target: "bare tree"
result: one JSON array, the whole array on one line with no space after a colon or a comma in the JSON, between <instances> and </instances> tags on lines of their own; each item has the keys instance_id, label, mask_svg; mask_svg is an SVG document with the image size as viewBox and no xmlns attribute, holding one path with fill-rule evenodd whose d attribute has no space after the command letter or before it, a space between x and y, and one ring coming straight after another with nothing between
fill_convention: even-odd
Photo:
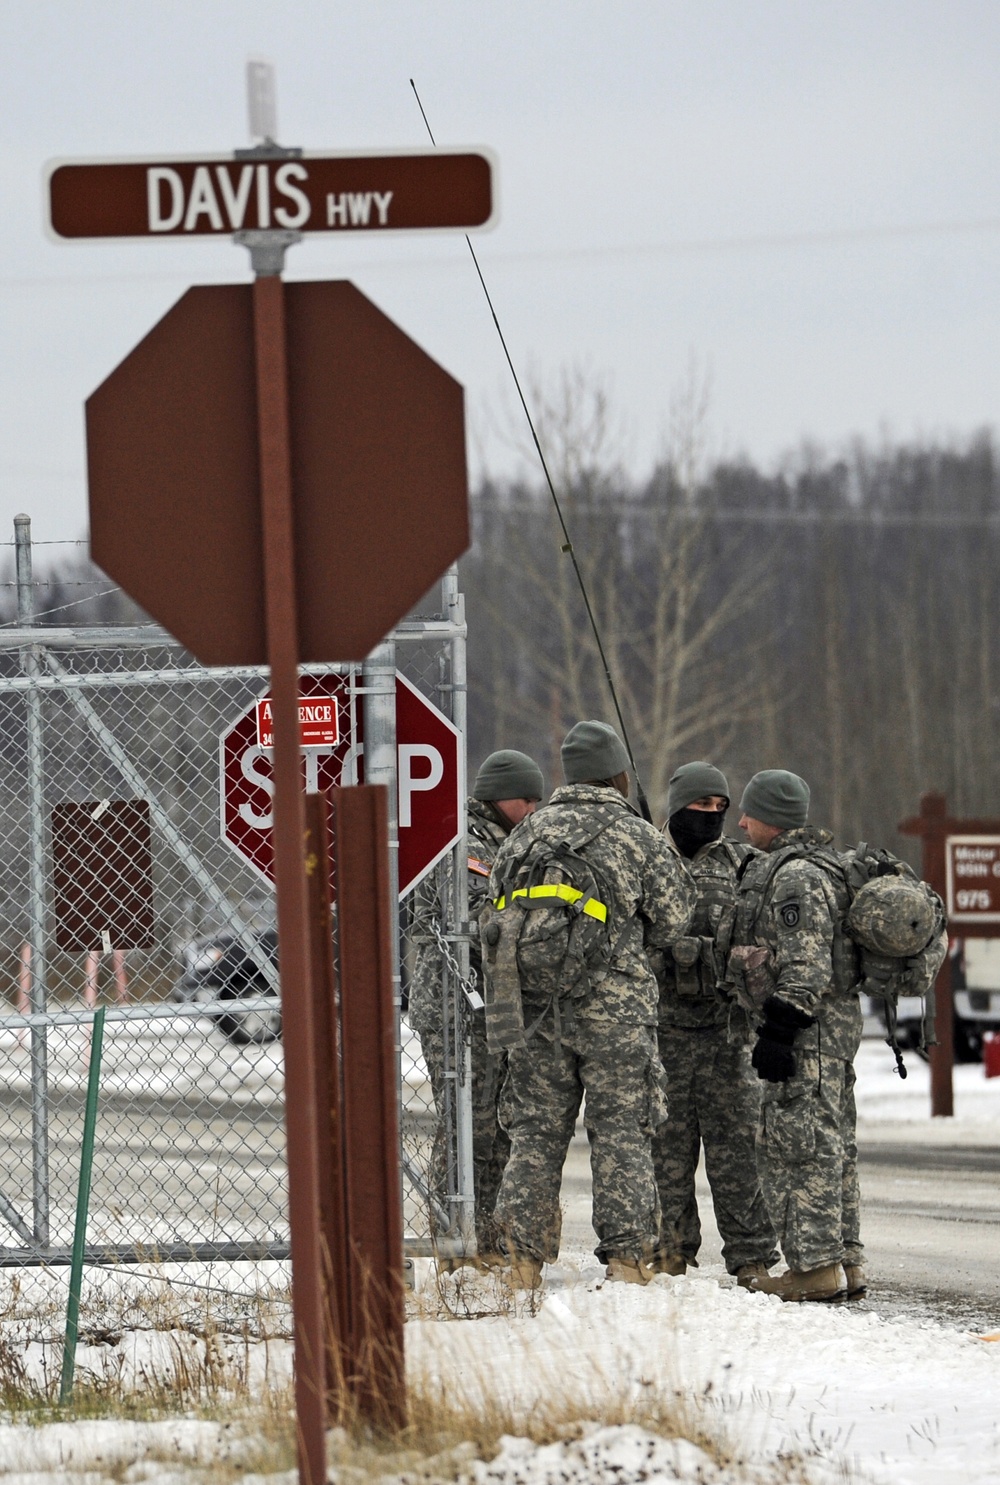
<instances>
[{"instance_id":1,"label":"bare tree","mask_svg":"<svg viewBox=\"0 0 1000 1485\"><path fill-rule=\"evenodd\" d=\"M579 371L564 373L550 393L536 384L529 390L536 426L601 636L605 656L653 811L662 814L672 768L698 750L724 751L736 730L750 715L754 683L733 664L741 620L762 597L766 564L727 565L731 579L720 588L719 535L702 482L706 461L707 387L693 375L672 402L669 446L661 465L643 490L632 489L609 450L612 420L606 389ZM544 752L551 762L565 729L584 715L617 719L597 642L555 514L545 510L544 492L522 487L509 502L502 551L494 546L492 556L503 564L504 581L490 604L490 618L511 649L531 660L521 671L531 679L510 701L510 665L495 668L493 680L505 693L494 712L544 738ZM516 625L510 625L513 594L519 595Z\"/></svg>"}]
</instances>

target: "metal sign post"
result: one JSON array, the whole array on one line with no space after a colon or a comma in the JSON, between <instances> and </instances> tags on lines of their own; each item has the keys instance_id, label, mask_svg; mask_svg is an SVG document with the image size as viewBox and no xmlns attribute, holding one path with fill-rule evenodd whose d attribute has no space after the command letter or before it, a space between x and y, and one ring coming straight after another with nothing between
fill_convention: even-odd
<instances>
[{"instance_id":1,"label":"metal sign post","mask_svg":"<svg viewBox=\"0 0 1000 1485\"><path fill-rule=\"evenodd\" d=\"M306 1084L306 1096L286 1099L293 1308L295 1323L295 1387L302 1467L308 1485L319 1485L325 1480L326 1348L323 1270L320 1246L320 1167L318 1114L323 1090L315 1068L310 921L305 862L305 811L300 779L297 604L283 283L279 275L256 275L253 301L266 623L272 699L274 807L273 836L282 985L286 1069Z\"/></svg>"}]
</instances>

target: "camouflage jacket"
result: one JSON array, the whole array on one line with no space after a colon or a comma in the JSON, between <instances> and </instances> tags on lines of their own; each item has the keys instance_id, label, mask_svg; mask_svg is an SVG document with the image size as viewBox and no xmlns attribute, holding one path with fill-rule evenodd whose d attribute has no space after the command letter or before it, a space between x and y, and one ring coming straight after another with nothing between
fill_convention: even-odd
<instances>
[{"instance_id":1,"label":"camouflage jacket","mask_svg":"<svg viewBox=\"0 0 1000 1485\"><path fill-rule=\"evenodd\" d=\"M441 954L431 928L432 923L441 924L441 894L439 873L433 872L419 885L415 894L411 924L411 939L416 950L410 979L408 1021L417 1032L438 1030L442 1022L442 969ZM488 897L490 871L497 852L511 829L492 804L471 798L467 802L469 893L469 917L474 926ZM482 968L478 935L473 927L470 948L471 969L478 980ZM450 859L442 869L449 890L451 866Z\"/></svg>"},{"instance_id":2,"label":"camouflage jacket","mask_svg":"<svg viewBox=\"0 0 1000 1485\"><path fill-rule=\"evenodd\" d=\"M726 966L716 944L720 923L731 910L737 895L737 874L746 858L756 853L747 844L723 838L706 844L686 864L699 891L693 919L675 957L672 946L650 950L649 957L659 986L659 1025L693 1029L729 1027L736 1035L747 1035L748 1025L745 1013L719 988Z\"/></svg>"},{"instance_id":3,"label":"camouflage jacket","mask_svg":"<svg viewBox=\"0 0 1000 1485\"><path fill-rule=\"evenodd\" d=\"M783 831L772 843L769 850L750 860L740 879L732 945L757 945L768 949L775 994L817 1020L817 1025L797 1034L796 1045L817 1047L821 1054L853 1061L860 1041L862 1020L854 951L842 928L848 904L847 886L817 861L809 860L810 849L831 844L830 832L809 826ZM767 880L773 856L790 846L805 850L783 862Z\"/></svg>"},{"instance_id":4,"label":"camouflage jacket","mask_svg":"<svg viewBox=\"0 0 1000 1485\"><path fill-rule=\"evenodd\" d=\"M548 804L531 816L531 829L538 835L550 834L560 840L568 828L587 823L596 811L612 815L611 822L580 853L599 874L609 896L609 934L614 949L609 967L573 1008L574 1014L591 1021L613 1021L619 1024L655 1025L659 991L645 951L662 948L687 930L697 897L694 882L678 853L652 825L642 819L615 789L597 784L571 784L556 788ZM503 889L506 864L516 862L520 833L528 828L528 822L522 822L496 855L490 892L497 897ZM545 1006L533 1006L525 993L525 1021Z\"/></svg>"}]
</instances>

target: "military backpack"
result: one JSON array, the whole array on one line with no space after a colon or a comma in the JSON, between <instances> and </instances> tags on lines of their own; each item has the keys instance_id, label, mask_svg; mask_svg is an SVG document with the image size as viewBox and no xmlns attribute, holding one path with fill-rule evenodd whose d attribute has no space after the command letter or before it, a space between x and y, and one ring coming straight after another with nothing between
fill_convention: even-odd
<instances>
[{"instance_id":1,"label":"military backpack","mask_svg":"<svg viewBox=\"0 0 1000 1485\"><path fill-rule=\"evenodd\" d=\"M552 1007L558 1041L562 1003L568 998L580 999L607 970L618 942L613 923L612 897L597 867L580 853L621 817L620 812L595 806L588 819L557 833L546 815L529 816L508 843L498 897L483 908L479 921L483 960L488 1045L491 1052L524 1045ZM524 1028L524 998L536 1006L545 1002L530 1028Z\"/></svg>"},{"instance_id":2,"label":"military backpack","mask_svg":"<svg viewBox=\"0 0 1000 1485\"><path fill-rule=\"evenodd\" d=\"M904 862L887 850L862 843L841 853L826 844L795 842L765 857L766 867L758 866L754 882L754 901L750 906L752 932L775 874L788 860L806 858L822 867L843 890L847 907L834 929L833 972L837 988L869 995L883 1001L887 1034L901 1077L907 1076L896 1036L898 998L915 995L923 1001L921 1051L933 1041L933 986L947 952L946 917L942 899ZM759 961L760 949L733 950L729 982L752 981L759 990L752 997L759 1002L761 989L768 993L768 966Z\"/></svg>"}]
</instances>

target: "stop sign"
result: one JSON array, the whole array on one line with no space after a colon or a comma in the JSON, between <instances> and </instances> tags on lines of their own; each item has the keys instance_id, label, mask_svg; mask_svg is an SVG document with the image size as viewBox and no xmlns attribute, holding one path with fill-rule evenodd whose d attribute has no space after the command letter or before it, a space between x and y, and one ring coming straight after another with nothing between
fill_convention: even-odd
<instances>
[{"instance_id":1,"label":"stop sign","mask_svg":"<svg viewBox=\"0 0 1000 1485\"><path fill-rule=\"evenodd\" d=\"M454 725L398 672L396 678L397 772L399 841L399 897L412 890L460 837L461 806L460 735ZM261 746L259 725L262 697L235 719L220 738L220 808L222 840L269 883L274 883L272 832L273 779L270 747ZM311 792L363 780L363 710L358 708L352 742L350 685L347 677L337 673L313 674L300 678L300 727L303 737L303 784ZM309 697L335 698L339 711L334 742L309 746Z\"/></svg>"},{"instance_id":2,"label":"stop sign","mask_svg":"<svg viewBox=\"0 0 1000 1485\"><path fill-rule=\"evenodd\" d=\"M319 281L284 284L299 660L309 663L362 660L469 545L463 388L351 283ZM91 558L205 664L267 664L253 289L247 284L190 288L86 402Z\"/></svg>"}]
</instances>

